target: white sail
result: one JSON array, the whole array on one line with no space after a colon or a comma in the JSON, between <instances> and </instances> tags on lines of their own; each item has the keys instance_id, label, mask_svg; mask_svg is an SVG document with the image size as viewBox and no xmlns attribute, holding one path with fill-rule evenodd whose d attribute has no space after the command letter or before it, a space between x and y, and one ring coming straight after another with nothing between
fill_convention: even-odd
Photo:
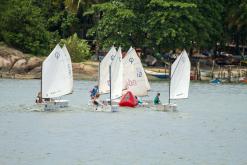
<instances>
[{"instance_id":1,"label":"white sail","mask_svg":"<svg viewBox=\"0 0 247 165\"><path fill-rule=\"evenodd\" d=\"M101 60L100 66L99 73L100 71L99 76L100 74L99 79L99 92L102 93L109 93L110 88L109 73L109 67L111 64L111 63L114 59L116 54L116 50L114 46L112 46L110 50L106 55L102 61Z\"/></svg>"},{"instance_id":2,"label":"white sail","mask_svg":"<svg viewBox=\"0 0 247 165\"><path fill-rule=\"evenodd\" d=\"M136 52L135 49L131 48L130 48L123 60L123 77L124 89L126 89L130 91L136 96L144 96L148 94L148 90L150 90L150 86L146 75L142 65L141 61Z\"/></svg>"},{"instance_id":3,"label":"white sail","mask_svg":"<svg viewBox=\"0 0 247 165\"><path fill-rule=\"evenodd\" d=\"M71 87L72 89L71 82L71 78L70 69L68 66L68 59L63 51L59 45L58 44L50 54L45 60L42 65L42 97L45 98L53 98L62 96L71 93Z\"/></svg>"},{"instance_id":4,"label":"white sail","mask_svg":"<svg viewBox=\"0 0 247 165\"><path fill-rule=\"evenodd\" d=\"M66 62L67 60L67 66L66 64L67 69L70 82L70 85L71 89L70 90L72 94L73 90L73 72L71 58L66 46L65 44L62 49L65 54L65 55L67 59Z\"/></svg>"},{"instance_id":5,"label":"white sail","mask_svg":"<svg viewBox=\"0 0 247 165\"><path fill-rule=\"evenodd\" d=\"M112 60L111 69L111 99L115 99L121 97L122 95L122 91L123 75L123 71L122 56L121 47L119 47L119 48L113 61Z\"/></svg>"},{"instance_id":6,"label":"white sail","mask_svg":"<svg viewBox=\"0 0 247 165\"><path fill-rule=\"evenodd\" d=\"M190 70L191 66L189 58L187 53L184 49L183 52L180 54L172 65L171 67L170 94L170 99L181 99L188 98L189 87L190 81Z\"/></svg>"}]
</instances>

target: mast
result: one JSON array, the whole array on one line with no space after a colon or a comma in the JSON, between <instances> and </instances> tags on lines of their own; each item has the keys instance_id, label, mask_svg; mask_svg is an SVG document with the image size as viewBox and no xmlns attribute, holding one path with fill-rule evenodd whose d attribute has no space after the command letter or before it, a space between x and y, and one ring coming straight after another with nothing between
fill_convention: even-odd
<instances>
[{"instance_id":1,"label":"mast","mask_svg":"<svg viewBox=\"0 0 247 165\"><path fill-rule=\"evenodd\" d=\"M41 99L43 99L42 96L42 63L41 65L41 85L40 83L41 87L40 91L41 93Z\"/></svg>"},{"instance_id":2,"label":"mast","mask_svg":"<svg viewBox=\"0 0 247 165\"><path fill-rule=\"evenodd\" d=\"M99 64L98 69L98 89L100 85L100 63L101 63L99 59L99 63L98 66Z\"/></svg>"},{"instance_id":3,"label":"mast","mask_svg":"<svg viewBox=\"0 0 247 165\"><path fill-rule=\"evenodd\" d=\"M169 66L170 64L169 73L169 95L168 102L170 105L170 94L171 80L171 59L169 55Z\"/></svg>"},{"instance_id":4,"label":"mast","mask_svg":"<svg viewBox=\"0 0 247 165\"><path fill-rule=\"evenodd\" d=\"M111 96L111 83L112 85L111 80L111 64L109 67L109 75L110 89L110 105L112 105Z\"/></svg>"}]
</instances>

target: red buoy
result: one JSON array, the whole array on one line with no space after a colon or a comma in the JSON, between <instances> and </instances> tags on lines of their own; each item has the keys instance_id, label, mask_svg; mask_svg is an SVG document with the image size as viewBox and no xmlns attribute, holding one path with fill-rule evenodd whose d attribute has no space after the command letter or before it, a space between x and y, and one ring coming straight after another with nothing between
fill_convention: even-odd
<instances>
[{"instance_id":1,"label":"red buoy","mask_svg":"<svg viewBox=\"0 0 247 165\"><path fill-rule=\"evenodd\" d=\"M119 103L119 107L120 106L135 107L138 103L138 102L133 94L129 91L127 93L123 95Z\"/></svg>"}]
</instances>

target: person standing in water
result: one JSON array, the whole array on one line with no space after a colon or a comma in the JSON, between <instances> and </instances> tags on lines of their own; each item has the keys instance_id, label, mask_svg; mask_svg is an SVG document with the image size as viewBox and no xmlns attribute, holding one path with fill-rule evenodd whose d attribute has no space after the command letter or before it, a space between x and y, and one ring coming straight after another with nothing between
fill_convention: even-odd
<instances>
[{"instance_id":1,"label":"person standing in water","mask_svg":"<svg viewBox=\"0 0 247 165\"><path fill-rule=\"evenodd\" d=\"M160 98L159 100L160 93L157 93L157 94L154 99L154 103L155 105L160 104Z\"/></svg>"}]
</instances>

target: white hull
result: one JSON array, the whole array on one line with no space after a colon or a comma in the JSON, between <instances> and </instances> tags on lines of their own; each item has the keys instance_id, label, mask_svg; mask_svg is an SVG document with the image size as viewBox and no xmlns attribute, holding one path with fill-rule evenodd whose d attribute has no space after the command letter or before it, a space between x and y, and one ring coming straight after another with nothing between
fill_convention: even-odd
<instances>
[{"instance_id":1,"label":"white hull","mask_svg":"<svg viewBox=\"0 0 247 165\"><path fill-rule=\"evenodd\" d=\"M92 110L96 112L117 112L119 111L119 107L118 104L110 106L106 100L103 105L103 103L102 103L97 106L98 105L92 104L94 103L90 100L88 103L88 108L89 106L90 110Z\"/></svg>"},{"instance_id":2,"label":"white hull","mask_svg":"<svg viewBox=\"0 0 247 165\"><path fill-rule=\"evenodd\" d=\"M111 112L118 112L119 110L119 106L117 105L112 105L111 108Z\"/></svg>"},{"instance_id":3,"label":"white hull","mask_svg":"<svg viewBox=\"0 0 247 165\"><path fill-rule=\"evenodd\" d=\"M176 111L177 109L177 105L175 104L169 103L171 104L163 104L155 105L155 110L162 111Z\"/></svg>"},{"instance_id":4,"label":"white hull","mask_svg":"<svg viewBox=\"0 0 247 165\"><path fill-rule=\"evenodd\" d=\"M57 109L68 107L69 101L67 100L54 100L54 101L42 103L39 103L37 104L44 107L44 111L50 111L59 110Z\"/></svg>"},{"instance_id":5,"label":"white hull","mask_svg":"<svg viewBox=\"0 0 247 165\"><path fill-rule=\"evenodd\" d=\"M111 104L114 105L118 105L120 101L120 99L115 99L111 101ZM107 99L102 102L108 105L110 104L110 99Z\"/></svg>"}]
</instances>

